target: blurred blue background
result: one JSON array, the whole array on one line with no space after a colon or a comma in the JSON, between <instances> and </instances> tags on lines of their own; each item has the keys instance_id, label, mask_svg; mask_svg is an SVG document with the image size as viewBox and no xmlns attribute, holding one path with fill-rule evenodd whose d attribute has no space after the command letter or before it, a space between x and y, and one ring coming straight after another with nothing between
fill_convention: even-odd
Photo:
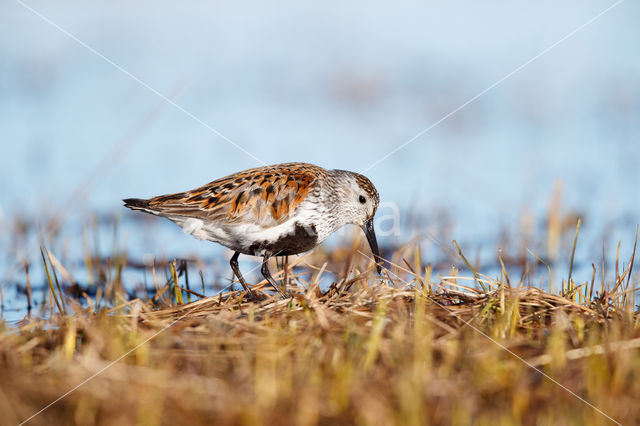
<instances>
[{"instance_id":1,"label":"blurred blue background","mask_svg":"<svg viewBox=\"0 0 640 426\"><path fill-rule=\"evenodd\" d=\"M520 224L524 211L540 224L549 208L554 182L562 182L561 208L585 217L585 233L614 226L629 244L640 214L640 50L640 2L625 1L373 168L368 167L615 3L602 1L477 2L472 0L438 2L374 3L367 1L306 3L287 1L267 4L248 2L62 2L26 1L39 13L114 63L108 62L14 0L0 3L0 183L0 216L7 225L15 215L35 217L62 212L69 222L95 212L124 215L120 199L127 197L146 197L189 189L228 174L267 163L304 160L326 167L366 172L378 188L384 201L397 204L403 212L427 215L445 211L456 222L452 236L466 242L481 241L507 224ZM152 90L165 95L198 119L167 103ZM177 227L167 234L181 245L184 238ZM253 155L247 154L206 127L205 123ZM603 238L594 236L596 253ZM184 242L193 248L201 242Z\"/></svg>"}]
</instances>

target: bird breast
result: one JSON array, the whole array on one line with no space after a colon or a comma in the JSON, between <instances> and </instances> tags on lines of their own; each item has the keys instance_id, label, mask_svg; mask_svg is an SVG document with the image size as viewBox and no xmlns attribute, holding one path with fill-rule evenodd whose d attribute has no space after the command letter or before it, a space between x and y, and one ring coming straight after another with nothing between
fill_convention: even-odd
<instances>
[{"instance_id":1,"label":"bird breast","mask_svg":"<svg viewBox=\"0 0 640 426\"><path fill-rule=\"evenodd\" d=\"M306 252L322 242L335 231L326 217L318 210L317 205L312 199L302 203L295 212L285 222L272 226L266 226L250 221L241 221L232 223L191 218L184 220L178 220L181 218L169 218L182 227L183 231L201 240L207 240L217 242L233 250L244 254L261 256L267 253L271 255L291 255Z\"/></svg>"}]
</instances>

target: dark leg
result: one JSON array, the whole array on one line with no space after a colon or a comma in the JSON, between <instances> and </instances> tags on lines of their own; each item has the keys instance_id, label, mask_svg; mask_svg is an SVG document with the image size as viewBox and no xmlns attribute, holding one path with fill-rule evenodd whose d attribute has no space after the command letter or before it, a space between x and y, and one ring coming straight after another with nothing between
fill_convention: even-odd
<instances>
[{"instance_id":1,"label":"dark leg","mask_svg":"<svg viewBox=\"0 0 640 426\"><path fill-rule=\"evenodd\" d=\"M284 256L283 261L283 285L282 287L285 292L287 291L288 283L288 256Z\"/></svg>"},{"instance_id":2,"label":"dark leg","mask_svg":"<svg viewBox=\"0 0 640 426\"><path fill-rule=\"evenodd\" d=\"M246 292L247 292L251 300L257 300L256 296L249 287L241 274L238 263L238 258L240 254L239 252L235 252L230 261L231 268Z\"/></svg>"},{"instance_id":3,"label":"dark leg","mask_svg":"<svg viewBox=\"0 0 640 426\"><path fill-rule=\"evenodd\" d=\"M264 255L263 260L261 271L263 276L280 295L284 299L290 298L280 287L273 278L270 273L268 266L269 255Z\"/></svg>"}]
</instances>

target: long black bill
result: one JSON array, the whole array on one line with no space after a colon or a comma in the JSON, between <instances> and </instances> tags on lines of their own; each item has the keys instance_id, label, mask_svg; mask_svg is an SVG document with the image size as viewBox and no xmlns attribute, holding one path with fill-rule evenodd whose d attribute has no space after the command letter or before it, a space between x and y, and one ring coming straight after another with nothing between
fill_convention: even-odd
<instances>
[{"instance_id":1,"label":"long black bill","mask_svg":"<svg viewBox=\"0 0 640 426\"><path fill-rule=\"evenodd\" d=\"M374 230L373 219L369 219L361 226L365 234L375 259L377 271L379 275L381 272L381 259L376 237Z\"/></svg>"}]
</instances>

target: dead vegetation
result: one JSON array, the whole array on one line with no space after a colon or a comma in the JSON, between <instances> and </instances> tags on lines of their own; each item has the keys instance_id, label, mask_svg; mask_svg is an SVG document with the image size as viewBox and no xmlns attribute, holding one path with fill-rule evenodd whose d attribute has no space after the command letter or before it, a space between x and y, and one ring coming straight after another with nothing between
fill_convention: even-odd
<instances>
[{"instance_id":1,"label":"dead vegetation","mask_svg":"<svg viewBox=\"0 0 640 426\"><path fill-rule=\"evenodd\" d=\"M319 281L327 265L310 268L306 257L288 264L286 281L293 298L284 301L267 296L261 303L247 303L239 291L198 299L195 292L187 293L178 263L168 263L170 281L153 298L128 300L114 296L100 308L85 293L86 303L61 295L55 277L50 280L51 299L60 298L51 318L32 318L0 331L0 411L3 424L75 424L385 424L636 424L640 419L640 317L635 300L638 277L632 278L632 261L624 271L616 269L616 275L605 290L593 289L593 282L577 283L567 280L560 295L510 282L506 269L501 278L492 279L473 272L472 276L432 277L431 268L422 266L417 255L413 264L391 265L380 278L365 264L355 265L352 272L322 292ZM186 294L196 301L186 304Z\"/></svg>"}]
</instances>

